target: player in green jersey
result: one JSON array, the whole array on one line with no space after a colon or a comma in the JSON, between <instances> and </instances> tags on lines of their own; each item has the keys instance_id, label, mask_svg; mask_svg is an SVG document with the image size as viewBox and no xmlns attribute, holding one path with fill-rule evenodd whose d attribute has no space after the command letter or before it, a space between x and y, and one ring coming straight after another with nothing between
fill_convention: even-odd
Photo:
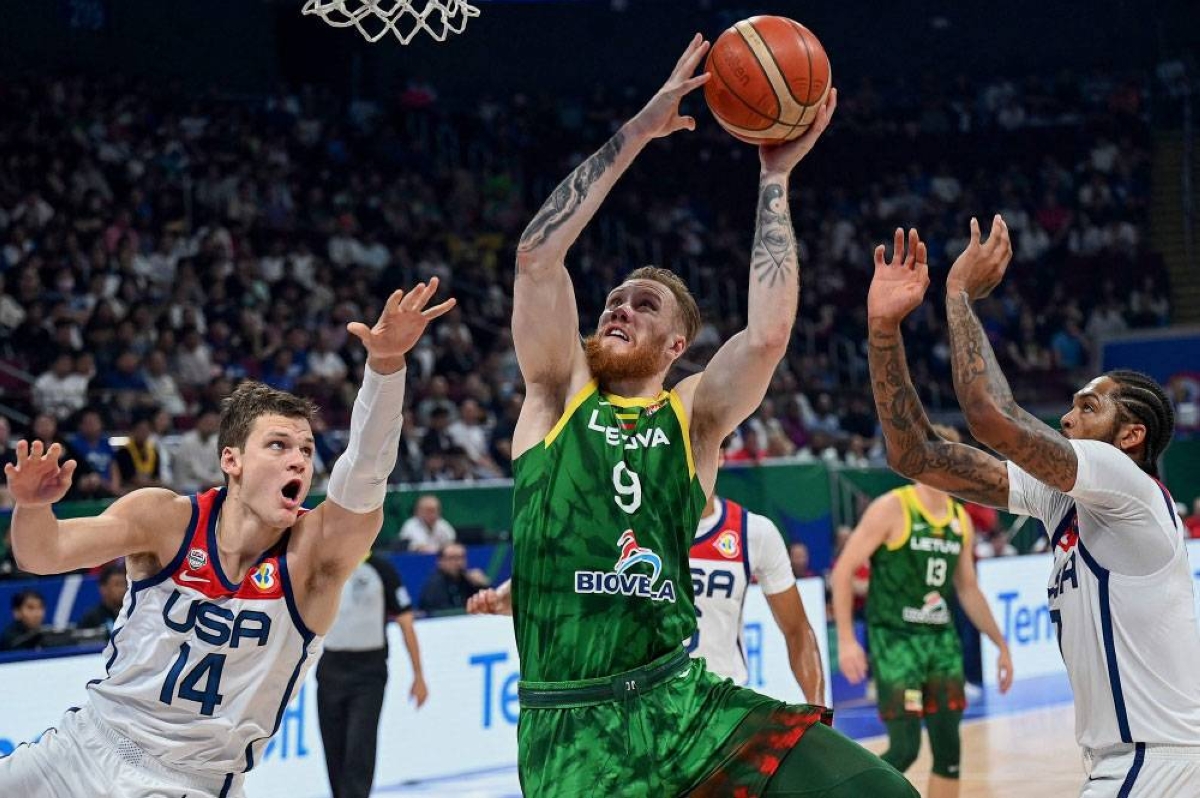
<instances>
[{"instance_id":1,"label":"player in green jersey","mask_svg":"<svg viewBox=\"0 0 1200 798\"><path fill-rule=\"evenodd\" d=\"M911 765L919 753L922 717L929 734L933 758L928 798L955 798L959 795L960 725L965 703L962 652L950 609L951 599L955 596L969 618L1000 650L997 666L1000 691L1007 692L1013 678L1010 652L977 581L971 549L973 527L962 505L940 490L919 483L888 492L871 503L838 559L832 573L833 608L838 632L838 657L841 671L854 684L866 677L866 656L852 629L852 581L854 572L869 558L871 571L866 608L869 640L877 685L879 713L888 730L889 746L881 757L902 772ZM952 428L934 424L936 433L957 443L959 434Z\"/></svg>"},{"instance_id":2,"label":"player in green jersey","mask_svg":"<svg viewBox=\"0 0 1200 798\"><path fill-rule=\"evenodd\" d=\"M798 304L799 267L788 205L788 176L828 126L838 99L834 89L809 132L790 144L761 148L757 228L750 260L748 326L717 351L705 371L664 390L665 377L701 326L697 307L682 281L664 268L639 268L611 292L593 335L580 344L578 313L565 257L619 177L651 140L695 127L694 119L679 115L680 99L707 81L707 75L692 77L710 45L697 34L661 90L601 148L564 180L527 228L518 245L512 334L527 393L513 438L515 554L510 592L486 592L470 609L487 612L511 607L521 663L519 765L523 790L530 796L879 796L916 795L901 775L864 749L819 722L826 713L821 707L786 705L719 679L688 658L681 644L695 629L688 551L706 496L714 487L721 441L758 406L791 337Z\"/></svg>"}]
</instances>

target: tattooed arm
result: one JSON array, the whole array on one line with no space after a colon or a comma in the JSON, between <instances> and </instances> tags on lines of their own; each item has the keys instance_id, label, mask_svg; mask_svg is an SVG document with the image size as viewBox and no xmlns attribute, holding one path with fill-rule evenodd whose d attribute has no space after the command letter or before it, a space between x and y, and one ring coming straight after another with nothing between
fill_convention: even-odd
<instances>
[{"instance_id":1,"label":"tattooed arm","mask_svg":"<svg viewBox=\"0 0 1200 798\"><path fill-rule=\"evenodd\" d=\"M1009 488L1007 468L1003 462L978 449L943 439L933 430L909 375L901 332L902 320L920 305L929 282L925 248L914 229L909 231L908 255L904 256L904 238L901 230L897 230L894 239L894 255L890 262L885 261L883 245L875 250L875 271L868 297L868 358L873 395L886 443L889 466L902 475L948 492L968 501L1003 508L1008 506Z\"/></svg>"},{"instance_id":2,"label":"tattooed arm","mask_svg":"<svg viewBox=\"0 0 1200 798\"><path fill-rule=\"evenodd\" d=\"M525 382L561 395L580 374L583 360L578 338L578 315L572 283L564 264L565 256L625 170L652 139L696 126L693 118L679 115L680 99L707 81L707 74L690 78L708 49L708 44L697 34L680 59L665 85L634 118L624 125L605 145L575 169L554 191L523 233L517 247L517 272L514 288L513 339Z\"/></svg>"},{"instance_id":3,"label":"tattooed arm","mask_svg":"<svg viewBox=\"0 0 1200 798\"><path fill-rule=\"evenodd\" d=\"M828 125L837 105L837 89L831 89L830 97L820 111L811 129L796 141L778 146L765 146L760 149L761 168L755 232L751 258L746 328L731 338L716 353L702 374L690 377L678 386L682 394L695 390L692 406L692 441L703 486L708 489L714 479L719 443L758 407L789 342L797 311L800 286L796 240L789 209L788 186L790 173L815 144Z\"/></svg>"},{"instance_id":4,"label":"tattooed arm","mask_svg":"<svg viewBox=\"0 0 1200 798\"><path fill-rule=\"evenodd\" d=\"M967 247L955 262L947 278L946 306L952 357L952 370L956 395L974 437L1004 456L1045 484L1064 492L1074 488L1077 469L1076 453L1069 441L1058 432L1018 406L997 361L990 342L971 306L973 300L986 296L1002 279L1012 253L1007 228L1001 217L997 215L986 243L981 244L978 221L971 219L971 238Z\"/></svg>"}]
</instances>

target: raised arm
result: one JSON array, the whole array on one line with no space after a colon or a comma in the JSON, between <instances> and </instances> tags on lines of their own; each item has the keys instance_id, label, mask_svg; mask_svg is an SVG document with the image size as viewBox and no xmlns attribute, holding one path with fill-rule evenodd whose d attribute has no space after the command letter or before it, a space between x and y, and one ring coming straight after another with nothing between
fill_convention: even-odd
<instances>
[{"instance_id":1,"label":"raised arm","mask_svg":"<svg viewBox=\"0 0 1200 798\"><path fill-rule=\"evenodd\" d=\"M796 240L789 209L789 180L792 170L811 150L829 124L837 106L837 90L832 88L811 129L791 143L760 146L760 180L754 241L751 256L746 329L735 335L718 350L702 374L688 378L695 386L680 385L682 391L695 390L692 407L693 441L714 454L720 441L757 408L788 345L797 314L800 285Z\"/></svg>"},{"instance_id":2,"label":"raised arm","mask_svg":"<svg viewBox=\"0 0 1200 798\"><path fill-rule=\"evenodd\" d=\"M301 615L315 632L322 634L333 624L343 583L368 554L382 524L388 477L396 462L403 415L407 353L416 345L429 323L454 307L453 298L429 307L439 284L435 276L428 285L420 283L409 292L395 290L372 328L361 322L351 322L346 328L366 346L367 358L363 382L352 409L347 447L332 467L326 500L298 522L289 553L296 552L296 571L301 583L297 596Z\"/></svg>"},{"instance_id":3,"label":"raised arm","mask_svg":"<svg viewBox=\"0 0 1200 798\"><path fill-rule=\"evenodd\" d=\"M1018 406L997 361L992 347L972 307L973 301L987 296L1002 279L1012 255L1007 227L1002 218L996 214L987 242L981 243L979 222L972 217L970 243L955 262L947 278L946 302L955 392L972 434L975 438L1011 460L1039 480L1061 491L1070 491L1075 484L1078 464L1074 448L1061 434Z\"/></svg>"},{"instance_id":4,"label":"raised arm","mask_svg":"<svg viewBox=\"0 0 1200 798\"><path fill-rule=\"evenodd\" d=\"M1009 488L1007 468L1003 462L973 447L944 440L933 430L909 375L901 332L902 320L921 304L929 283L926 250L915 229L909 232L907 257L903 230L897 229L894 238L894 253L890 262L884 260L884 248L881 244L874 252L875 270L868 296L868 360L874 400L886 444L889 465L900 474L974 502L1002 508L1007 508Z\"/></svg>"},{"instance_id":5,"label":"raised arm","mask_svg":"<svg viewBox=\"0 0 1200 798\"><path fill-rule=\"evenodd\" d=\"M707 81L707 74L691 78L710 45L697 33L677 63L667 82L640 112L560 183L523 233L518 245L513 314L513 341L522 373L531 388L544 387L562 393L582 363L582 351L578 339L578 313L570 276L565 267L566 255L622 174L651 140L682 130L694 130L695 119L678 114L681 98Z\"/></svg>"},{"instance_id":6,"label":"raised arm","mask_svg":"<svg viewBox=\"0 0 1200 798\"><path fill-rule=\"evenodd\" d=\"M111 505L100 516L58 520L51 507L69 491L76 464L72 459L60 464L63 449L57 442L45 449L41 441L19 441L16 448L16 463L5 465L8 487L15 504L11 526L12 546L15 560L20 570L37 574L55 574L99 565L122 556L152 555L160 565L166 563L182 541L178 538L156 534L157 529L172 528L170 519L180 518L179 527L185 526L191 503L164 489L148 488L132 492ZM154 519L155 523L143 523L147 519Z\"/></svg>"}]
</instances>

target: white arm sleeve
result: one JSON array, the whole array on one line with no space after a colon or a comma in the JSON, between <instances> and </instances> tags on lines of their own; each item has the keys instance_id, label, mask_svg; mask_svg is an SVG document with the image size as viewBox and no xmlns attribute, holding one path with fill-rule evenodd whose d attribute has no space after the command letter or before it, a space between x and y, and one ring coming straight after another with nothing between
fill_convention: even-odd
<instances>
[{"instance_id":1,"label":"white arm sleeve","mask_svg":"<svg viewBox=\"0 0 1200 798\"><path fill-rule=\"evenodd\" d=\"M782 535L777 527L766 517L753 513L747 513L747 536L751 570L761 587L765 595L773 595L795 586L796 581L792 573L790 559Z\"/></svg>"},{"instance_id":2,"label":"white arm sleeve","mask_svg":"<svg viewBox=\"0 0 1200 798\"><path fill-rule=\"evenodd\" d=\"M368 513L382 507L386 496L387 480L396 462L403 417L406 369L387 375L380 375L366 366L364 372L364 378L352 410L348 446L333 466L326 498L354 513Z\"/></svg>"}]
</instances>

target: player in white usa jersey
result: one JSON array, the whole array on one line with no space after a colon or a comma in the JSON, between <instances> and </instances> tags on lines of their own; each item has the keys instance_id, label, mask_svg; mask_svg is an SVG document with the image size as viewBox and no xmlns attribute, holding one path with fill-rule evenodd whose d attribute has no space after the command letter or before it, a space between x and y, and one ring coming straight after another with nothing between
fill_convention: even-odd
<instances>
[{"instance_id":1,"label":"player in white usa jersey","mask_svg":"<svg viewBox=\"0 0 1200 798\"><path fill-rule=\"evenodd\" d=\"M58 521L50 508L70 487L75 462L59 463L61 447L18 443L16 465L5 466L14 503L12 546L23 571L58 574L125 556L131 585L105 653L106 677L89 683L89 701L40 738L0 759L0 796L115 798L174 796L217 798L242 795L243 774L255 765L306 671L320 655L323 636L334 622L343 585L367 553L380 528L387 478L395 462L403 408L405 358L432 319L453 308L453 299L430 308L437 278L410 291L393 293L373 329L357 321L347 327L368 349L364 380L353 409L348 447L335 464L325 502L310 512L301 509L312 479L312 403L258 383L244 383L224 403L218 443L227 486L190 498L157 487L133 491L96 517Z\"/></svg>"},{"instance_id":2,"label":"player in white usa jersey","mask_svg":"<svg viewBox=\"0 0 1200 798\"><path fill-rule=\"evenodd\" d=\"M909 232L907 257L902 231L896 230L893 259L886 261L879 246L868 301L870 368L877 409L887 442L889 463L899 472L962 498L1040 517L1052 534L1055 562L1048 589L1049 604L1076 701L1076 733L1089 777L1080 794L1086 798L1194 798L1200 794L1200 639L1195 615L1192 580L1178 518L1166 489L1157 480L1157 460L1173 436L1174 415L1164 391L1151 377L1120 369L1095 378L1073 396L1072 408L1062 417L1060 434L1017 406L971 303L988 294L1001 280L1012 254L1006 226L996 215L987 242L982 244L978 222L972 219L970 242L947 275L947 307L956 394L975 438L1010 459L1008 464L972 447L947 442L933 432L908 373L900 332L901 320L920 305L929 282L925 248L914 229Z\"/></svg>"},{"instance_id":3,"label":"player in white usa jersey","mask_svg":"<svg viewBox=\"0 0 1200 798\"><path fill-rule=\"evenodd\" d=\"M767 517L747 511L739 503L710 495L690 552L690 564L697 614L697 632L685 644L691 656L704 658L710 671L732 679L739 684L746 684L748 678L742 619L745 594L752 579L758 582L786 642L791 669L808 702L825 703L824 671L816 638L802 604L781 533Z\"/></svg>"}]
</instances>

